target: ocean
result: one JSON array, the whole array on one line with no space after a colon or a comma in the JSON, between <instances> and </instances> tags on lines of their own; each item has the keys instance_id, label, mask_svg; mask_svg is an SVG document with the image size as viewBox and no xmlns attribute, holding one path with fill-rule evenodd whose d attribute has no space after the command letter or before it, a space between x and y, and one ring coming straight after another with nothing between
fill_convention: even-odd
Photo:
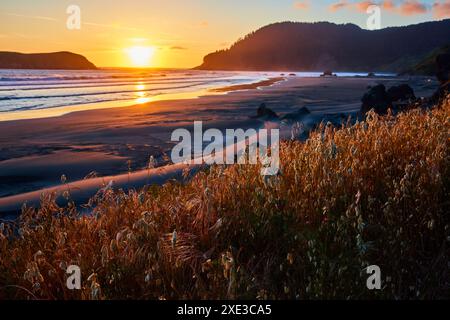
<instances>
[{"instance_id":1,"label":"ocean","mask_svg":"<svg viewBox=\"0 0 450 320\"><path fill-rule=\"evenodd\" d=\"M282 75L294 75L290 73L270 72L231 72L187 70L152 70L144 71L140 70L104 69L92 71L52 70L13 70L5 69L0 71L0 121L56 116L75 111L123 106L145 103L155 100L175 98L192 97L207 93L209 89L233 85L253 83ZM295 72L295 76L306 77L318 77L321 72ZM338 76L365 76L367 73L338 73Z\"/></svg>"}]
</instances>

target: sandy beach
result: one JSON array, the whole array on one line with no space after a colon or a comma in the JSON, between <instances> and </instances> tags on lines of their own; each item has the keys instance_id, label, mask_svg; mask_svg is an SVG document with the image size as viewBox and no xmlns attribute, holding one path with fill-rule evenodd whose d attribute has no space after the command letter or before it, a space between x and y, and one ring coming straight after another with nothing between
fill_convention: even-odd
<instances>
[{"instance_id":1,"label":"sandy beach","mask_svg":"<svg viewBox=\"0 0 450 320\"><path fill-rule=\"evenodd\" d=\"M356 115L361 105L361 97L367 91L367 87L380 83L390 86L401 83L407 83L414 88L417 97L425 97L431 95L438 85L434 79L393 77L385 78L346 77L338 78L312 78L286 77L275 81L269 81L261 87L230 87L225 94L206 94L198 98L158 101L120 108L94 110L74 112L58 117L0 122L0 209L10 203L24 198L16 195L33 192L38 196L39 190L60 185L61 175L65 174L70 184L88 177L107 177L134 172L145 169L150 156L155 156L160 167L168 164L168 157L174 144L170 139L171 133L178 128L192 129L193 121L203 121L204 129L213 128L223 129L230 128L259 128L265 123L255 118L256 110L262 102L281 116L306 106L317 119L329 114ZM100 187L102 179L90 187ZM142 184L142 175L137 174Z\"/></svg>"},{"instance_id":2,"label":"sandy beach","mask_svg":"<svg viewBox=\"0 0 450 320\"><path fill-rule=\"evenodd\" d=\"M117 310L129 318L139 305L114 307L114 301L139 301L146 313L160 311L167 317L199 319L221 317L281 318L285 314L303 314L310 301L314 314L337 309L337 301L397 301L444 300L450 298L450 120L450 0L205 1L58 1L0 0L0 302L12 301L11 312L31 311L35 314L40 301L89 301L90 307L99 305L102 319ZM17 308L16 302L25 301L31 307ZM92 314L81 305L75 311Z\"/></svg>"}]
</instances>

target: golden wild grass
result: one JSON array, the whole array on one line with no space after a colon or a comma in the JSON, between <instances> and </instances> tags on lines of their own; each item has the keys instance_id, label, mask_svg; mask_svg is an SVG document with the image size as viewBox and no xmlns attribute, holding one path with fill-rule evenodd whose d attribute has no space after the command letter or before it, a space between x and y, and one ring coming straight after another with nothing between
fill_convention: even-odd
<instances>
[{"instance_id":1,"label":"golden wild grass","mask_svg":"<svg viewBox=\"0 0 450 320\"><path fill-rule=\"evenodd\" d=\"M49 196L44 198L41 210L24 208L20 220L11 224L3 223L0 228L0 298L7 299L329 299L425 299L450 298L450 217L449 202L450 156L449 150L450 106L448 102L430 111L414 110L394 116L390 115L382 117L370 113L366 121L337 128L324 125L317 129L306 142L283 142L281 148L282 171L278 177L264 178L259 174L260 167L251 165L217 166L201 172L185 183L170 182L161 187L153 186L140 191L102 190L91 202L93 215L82 215L73 204L66 208L59 208ZM71 291L66 288L66 267L73 264L80 266L82 274L82 290ZM382 273L382 290L369 291L366 286L367 275L365 269L369 265L379 265Z\"/></svg>"}]
</instances>

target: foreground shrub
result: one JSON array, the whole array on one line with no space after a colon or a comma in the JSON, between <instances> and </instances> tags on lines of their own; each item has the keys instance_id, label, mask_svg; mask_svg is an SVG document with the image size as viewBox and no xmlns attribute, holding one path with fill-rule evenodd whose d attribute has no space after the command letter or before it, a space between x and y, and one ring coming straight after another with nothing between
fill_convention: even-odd
<instances>
[{"instance_id":1,"label":"foreground shrub","mask_svg":"<svg viewBox=\"0 0 450 320\"><path fill-rule=\"evenodd\" d=\"M449 103L430 111L415 110L395 116L379 117L371 113L366 121L340 128L320 126L306 142L283 142L281 149L282 172L278 177L265 178L260 176L258 166L213 167L200 173L186 183L170 182L161 187L148 187L140 191L115 191L107 188L99 192L89 205L92 215L82 215L74 205L64 208L57 207L50 196L44 198L40 210L26 208L16 223L3 223L0 228L0 298L49 299L114 299L118 298L151 299L365 299L369 298L414 299L448 298L450 286L450 242L449 187L450 176L449 123L450 107ZM82 270L82 290L71 291L66 288L66 267L75 264ZM382 272L382 290L370 291L366 286L368 265L379 265Z\"/></svg>"}]
</instances>

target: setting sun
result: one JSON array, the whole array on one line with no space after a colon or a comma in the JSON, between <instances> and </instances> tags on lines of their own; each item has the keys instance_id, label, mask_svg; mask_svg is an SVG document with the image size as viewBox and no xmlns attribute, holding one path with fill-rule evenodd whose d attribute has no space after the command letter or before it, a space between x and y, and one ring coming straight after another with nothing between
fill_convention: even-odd
<instances>
[{"instance_id":1,"label":"setting sun","mask_svg":"<svg viewBox=\"0 0 450 320\"><path fill-rule=\"evenodd\" d=\"M125 49L126 53L127 53L131 63L133 67L146 67L150 66L152 58L155 52L155 48L153 47L137 46Z\"/></svg>"}]
</instances>

